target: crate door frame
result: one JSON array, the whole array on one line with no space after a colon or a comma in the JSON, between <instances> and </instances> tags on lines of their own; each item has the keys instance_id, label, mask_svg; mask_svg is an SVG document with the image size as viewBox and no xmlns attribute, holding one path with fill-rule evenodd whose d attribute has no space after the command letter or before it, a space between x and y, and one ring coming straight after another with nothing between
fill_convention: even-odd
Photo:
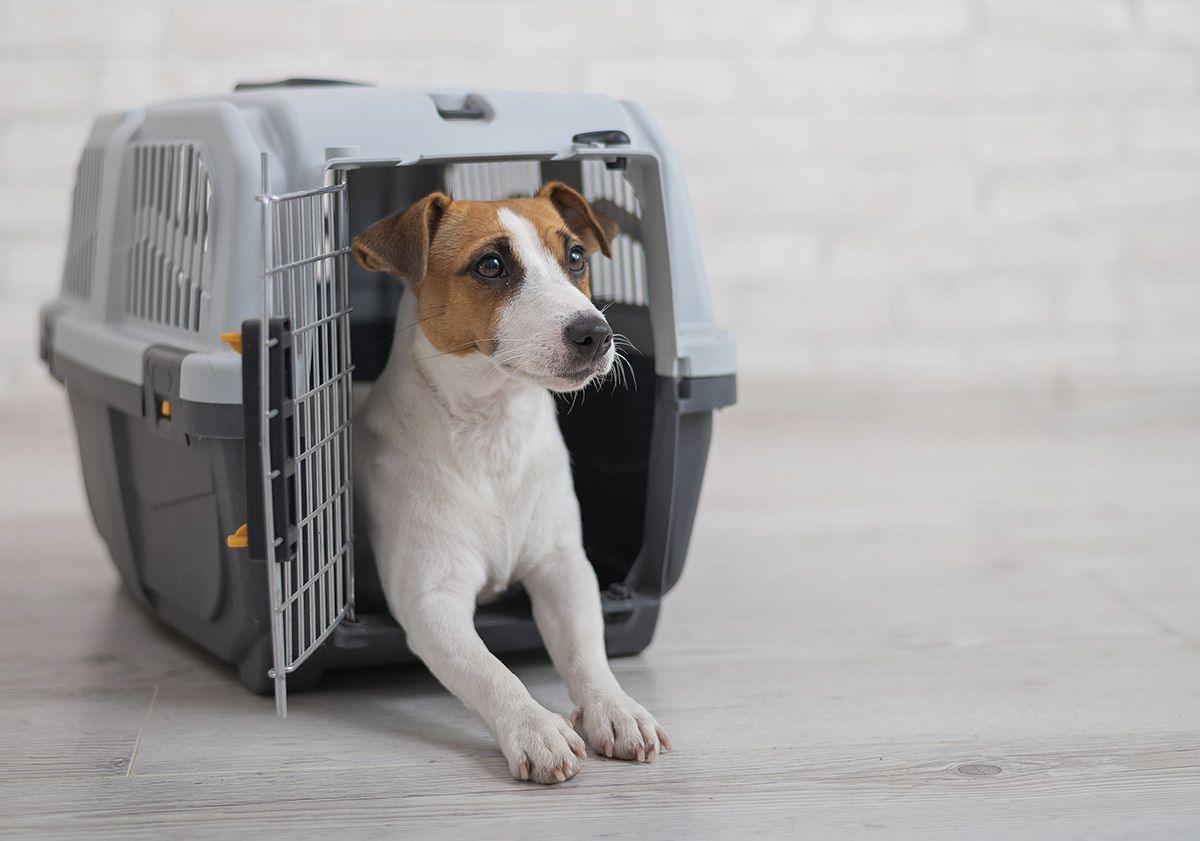
<instances>
[{"instance_id":1,"label":"crate door frame","mask_svg":"<svg viewBox=\"0 0 1200 841\"><path fill-rule=\"evenodd\" d=\"M274 196L269 190L268 155L262 154L262 167L263 311L267 328L258 330L259 462L262 542L269 580L273 666L268 675L274 680L277 714L287 718L287 677L317 651L343 619L354 617L352 450L351 446L352 378L348 269L349 219L345 171L332 170L326 187Z\"/></svg>"}]
</instances>

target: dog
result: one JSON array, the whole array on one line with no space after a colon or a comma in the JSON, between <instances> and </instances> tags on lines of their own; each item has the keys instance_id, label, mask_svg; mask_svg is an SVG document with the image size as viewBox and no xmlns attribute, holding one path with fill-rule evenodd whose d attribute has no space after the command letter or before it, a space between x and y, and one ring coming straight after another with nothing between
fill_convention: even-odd
<instances>
[{"instance_id":1,"label":"dog","mask_svg":"<svg viewBox=\"0 0 1200 841\"><path fill-rule=\"evenodd\" d=\"M608 257L616 226L597 214L581 194L562 182L550 182L533 197L490 202L455 200L437 191L369 227L351 241L354 257L367 270L395 275L406 282L389 361L355 418L356 487L390 612L406 631L409 646L441 683L482 718L496 739L515 779L550 784L575 777L586 754L584 740L602 756L650 763L672 744L652 714L623 691L608 665L597 579L583 548L579 506L551 392L572 393L611 373L616 355L613 331L590 297L589 257L598 250ZM530 596L535 624L575 706L570 722L537 703L517 677L485 647L472 624L475 607L497 598L518 581Z\"/></svg>"}]
</instances>

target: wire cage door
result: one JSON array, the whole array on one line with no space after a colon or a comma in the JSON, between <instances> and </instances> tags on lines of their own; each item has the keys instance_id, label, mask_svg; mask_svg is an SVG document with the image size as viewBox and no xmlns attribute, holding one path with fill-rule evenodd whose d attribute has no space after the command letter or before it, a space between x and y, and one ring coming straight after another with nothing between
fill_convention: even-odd
<instances>
[{"instance_id":1,"label":"wire cage door","mask_svg":"<svg viewBox=\"0 0 1200 841\"><path fill-rule=\"evenodd\" d=\"M267 155L263 156L262 190L264 257L263 304L267 327L258 331L258 386L260 395L262 534L269 579L275 693L278 716L286 718L286 677L309 658L345 617L353 618L352 496L350 311L348 277L349 232L345 173L335 171L333 184L309 191L272 196L268 188Z\"/></svg>"}]
</instances>

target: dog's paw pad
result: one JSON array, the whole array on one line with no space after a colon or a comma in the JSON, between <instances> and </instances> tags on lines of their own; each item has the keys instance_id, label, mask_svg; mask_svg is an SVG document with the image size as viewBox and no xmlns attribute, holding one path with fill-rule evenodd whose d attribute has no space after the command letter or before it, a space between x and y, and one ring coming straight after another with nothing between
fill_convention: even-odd
<instances>
[{"instance_id":1,"label":"dog's paw pad","mask_svg":"<svg viewBox=\"0 0 1200 841\"><path fill-rule=\"evenodd\" d=\"M565 719L546 710L536 710L521 716L501 733L501 746L513 777L519 780L550 784L563 782L575 776L579 771L586 753L584 742Z\"/></svg>"},{"instance_id":2,"label":"dog's paw pad","mask_svg":"<svg viewBox=\"0 0 1200 841\"><path fill-rule=\"evenodd\" d=\"M651 763L660 753L672 749L666 733L647 710L627 695L592 700L575 709L571 721L583 734L595 752L606 757Z\"/></svg>"}]
</instances>

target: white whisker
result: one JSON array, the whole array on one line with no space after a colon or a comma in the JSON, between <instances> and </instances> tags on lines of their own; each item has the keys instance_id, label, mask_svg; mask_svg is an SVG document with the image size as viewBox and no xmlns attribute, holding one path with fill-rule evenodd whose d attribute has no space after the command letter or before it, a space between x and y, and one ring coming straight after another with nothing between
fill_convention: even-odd
<instances>
[{"instance_id":1,"label":"white whisker","mask_svg":"<svg viewBox=\"0 0 1200 841\"><path fill-rule=\"evenodd\" d=\"M615 346L620 347L627 347L635 351L640 355L644 355L642 352L626 335L618 333L614 333L613 340Z\"/></svg>"}]
</instances>

